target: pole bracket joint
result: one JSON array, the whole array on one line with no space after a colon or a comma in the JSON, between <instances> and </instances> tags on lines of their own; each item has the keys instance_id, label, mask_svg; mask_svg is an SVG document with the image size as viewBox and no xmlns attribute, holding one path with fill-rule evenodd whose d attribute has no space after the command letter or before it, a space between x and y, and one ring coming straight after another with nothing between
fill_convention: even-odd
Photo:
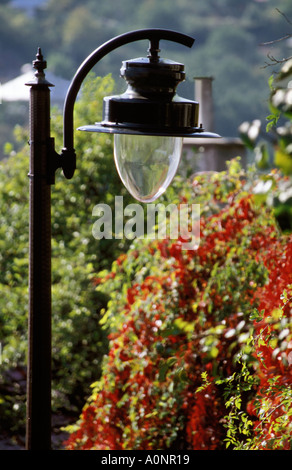
<instances>
[{"instance_id":1,"label":"pole bracket joint","mask_svg":"<svg viewBox=\"0 0 292 470\"><path fill-rule=\"evenodd\" d=\"M55 184L55 173L58 168L61 168L61 160L60 156L55 150L55 140L53 137L49 137L48 140L48 151L47 166L47 170L46 175L48 184L51 185Z\"/></svg>"},{"instance_id":2,"label":"pole bracket joint","mask_svg":"<svg viewBox=\"0 0 292 470\"><path fill-rule=\"evenodd\" d=\"M67 179L71 179L73 177L76 166L76 154L74 149L63 148L60 156L55 150L55 139L50 136L48 146L49 146L48 151L49 154L47 172L47 183L51 185L55 184L55 174L57 169L62 168L64 175Z\"/></svg>"}]
</instances>

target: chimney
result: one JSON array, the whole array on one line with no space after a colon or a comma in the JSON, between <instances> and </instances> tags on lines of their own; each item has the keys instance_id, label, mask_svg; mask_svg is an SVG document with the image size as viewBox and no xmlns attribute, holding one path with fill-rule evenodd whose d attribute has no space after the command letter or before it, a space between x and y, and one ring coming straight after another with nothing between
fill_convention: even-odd
<instances>
[{"instance_id":1,"label":"chimney","mask_svg":"<svg viewBox=\"0 0 292 470\"><path fill-rule=\"evenodd\" d=\"M195 77L195 100L199 102L199 125L202 124L203 128L207 131L214 132L214 111L213 106L212 85L213 77Z\"/></svg>"}]
</instances>

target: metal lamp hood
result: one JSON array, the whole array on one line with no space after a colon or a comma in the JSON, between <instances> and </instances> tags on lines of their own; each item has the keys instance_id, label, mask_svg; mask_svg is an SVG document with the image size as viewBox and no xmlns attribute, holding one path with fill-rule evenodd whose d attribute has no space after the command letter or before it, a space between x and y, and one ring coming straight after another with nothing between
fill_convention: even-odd
<instances>
[{"instance_id":1,"label":"metal lamp hood","mask_svg":"<svg viewBox=\"0 0 292 470\"><path fill-rule=\"evenodd\" d=\"M149 46L149 56L123 61L120 73L127 83L127 89L124 94L105 97L103 103L103 120L92 125L86 125L79 128L79 130L120 134L169 136L186 137L220 137L216 134L208 132L198 125L199 103L180 97L176 92L177 85L185 80L184 64L167 59L163 59L158 56L159 49Z\"/></svg>"}]
</instances>

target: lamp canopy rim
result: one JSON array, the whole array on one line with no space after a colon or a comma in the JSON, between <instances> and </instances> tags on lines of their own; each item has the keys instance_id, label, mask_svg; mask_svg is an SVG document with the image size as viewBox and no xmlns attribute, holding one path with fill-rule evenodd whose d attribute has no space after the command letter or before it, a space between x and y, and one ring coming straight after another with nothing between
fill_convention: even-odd
<instances>
[{"instance_id":1,"label":"lamp canopy rim","mask_svg":"<svg viewBox=\"0 0 292 470\"><path fill-rule=\"evenodd\" d=\"M215 133L206 131L200 127L196 127L184 129L180 128L165 128L135 127L137 128L112 123L112 125L105 124L102 122L96 122L96 124L80 126L77 130L81 131L102 133L115 134L141 135L156 136L182 137L185 138L221 138L220 135Z\"/></svg>"}]
</instances>

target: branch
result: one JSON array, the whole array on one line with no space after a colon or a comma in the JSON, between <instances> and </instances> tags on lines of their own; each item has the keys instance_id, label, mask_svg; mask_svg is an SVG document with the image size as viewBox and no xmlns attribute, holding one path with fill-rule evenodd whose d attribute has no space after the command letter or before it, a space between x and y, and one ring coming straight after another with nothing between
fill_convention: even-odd
<instances>
[{"instance_id":1,"label":"branch","mask_svg":"<svg viewBox=\"0 0 292 470\"><path fill-rule=\"evenodd\" d=\"M292 21L282 12L277 8L276 7L276 11L278 11L278 13L282 15L289 24L292 25Z\"/></svg>"},{"instance_id":2,"label":"branch","mask_svg":"<svg viewBox=\"0 0 292 470\"><path fill-rule=\"evenodd\" d=\"M265 65L261 67L263 69L276 64L282 64L286 62L291 59L292 59L292 56L290 56L286 58L281 59L277 59L273 56L271 54L267 54L267 56L270 60L271 61L270 63L266 62L265 61ZM292 38L292 35L291 36Z\"/></svg>"},{"instance_id":3,"label":"branch","mask_svg":"<svg viewBox=\"0 0 292 470\"><path fill-rule=\"evenodd\" d=\"M269 63L265 61L265 65L260 68L266 68L272 65L286 63L290 58L291 60L292 56L288 57L289 58L284 58L280 60L275 58L275 57L270 54L267 54L268 59L272 62ZM278 39L273 40L268 42L261 43L260 45L263 46L272 45L279 42L292 38L292 34L288 34ZM292 27L292 21L282 12L277 8L276 7L276 11L281 15L282 15L289 25L290 24Z\"/></svg>"},{"instance_id":4,"label":"branch","mask_svg":"<svg viewBox=\"0 0 292 470\"><path fill-rule=\"evenodd\" d=\"M260 43L260 46L272 45L272 44L283 41L284 40L288 39L292 37L292 34L287 34L287 35L281 38L274 40L262 43Z\"/></svg>"}]
</instances>

